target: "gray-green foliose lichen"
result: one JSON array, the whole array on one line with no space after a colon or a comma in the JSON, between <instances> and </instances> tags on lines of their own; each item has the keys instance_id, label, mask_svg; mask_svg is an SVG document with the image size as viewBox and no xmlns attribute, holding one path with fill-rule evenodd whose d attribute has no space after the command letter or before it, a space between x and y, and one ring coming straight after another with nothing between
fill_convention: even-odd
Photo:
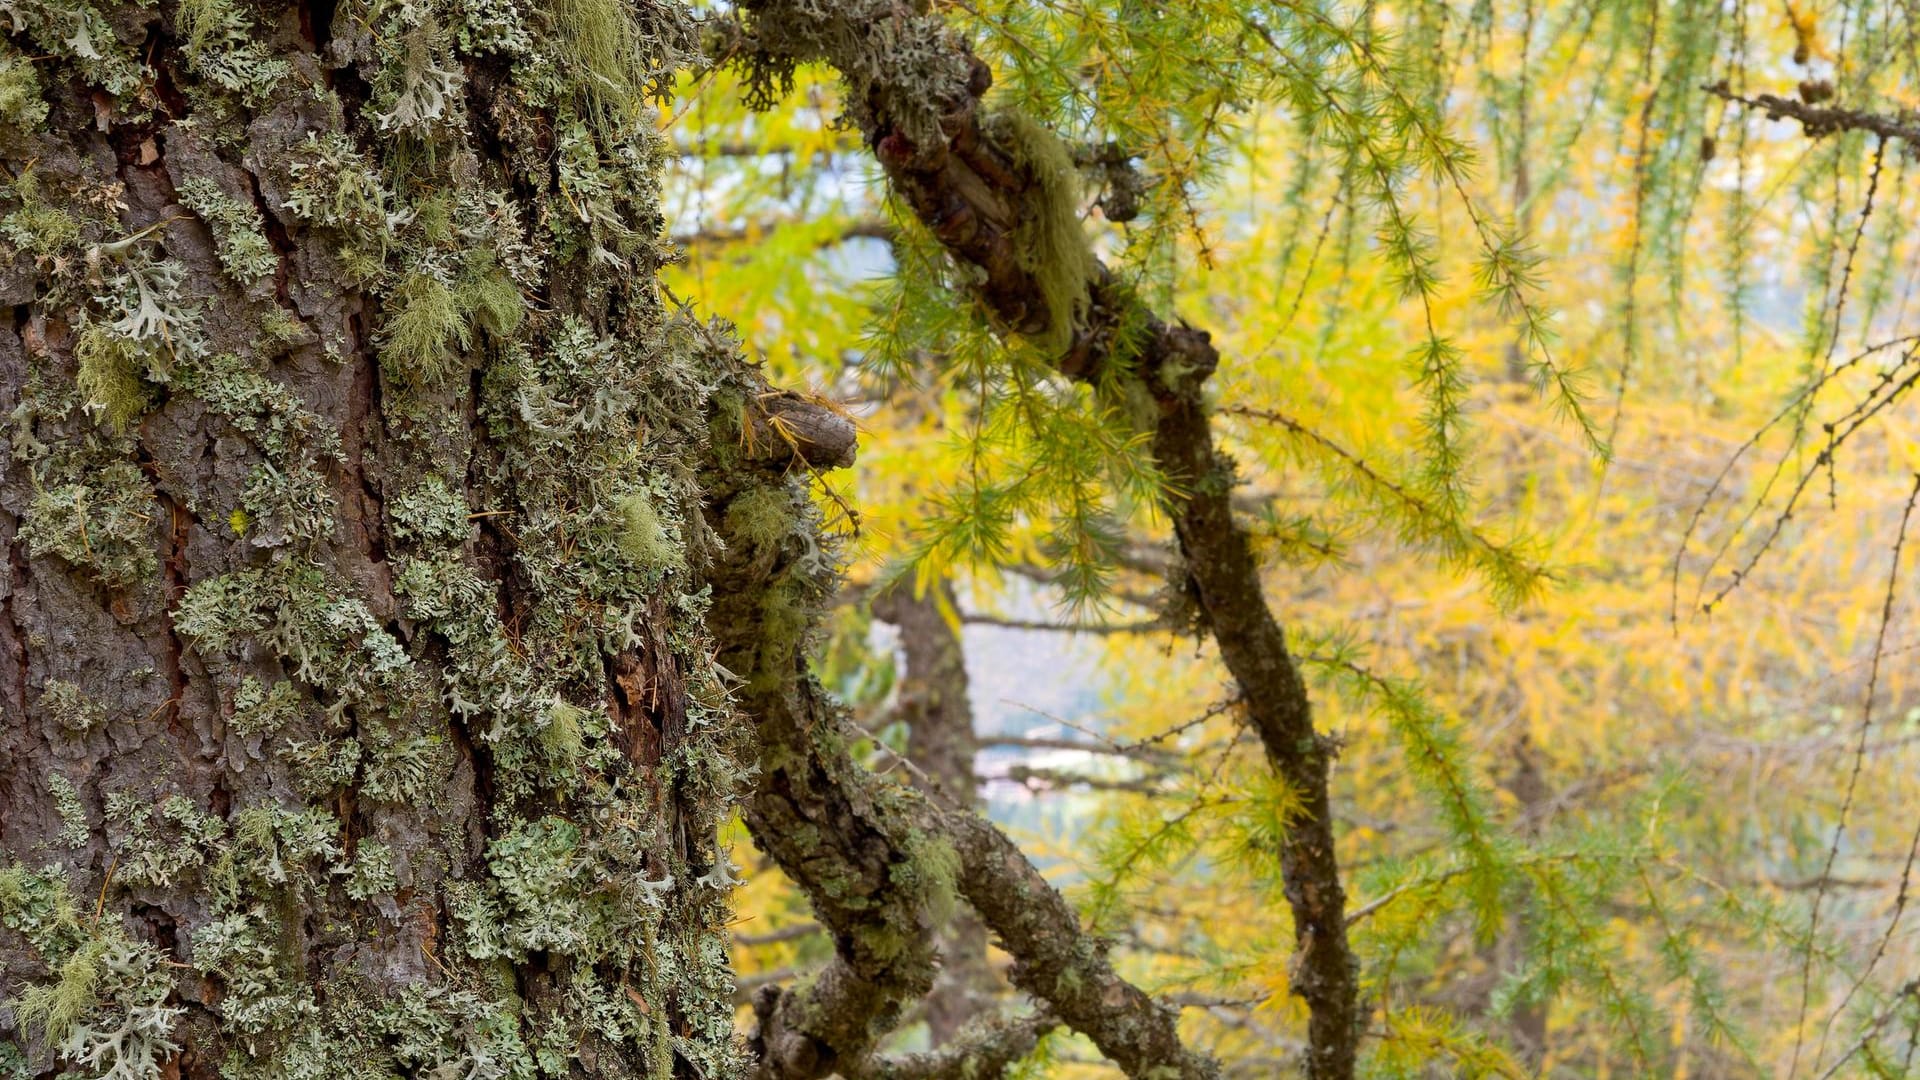
<instances>
[{"instance_id":1,"label":"gray-green foliose lichen","mask_svg":"<svg viewBox=\"0 0 1920 1080\"><path fill-rule=\"evenodd\" d=\"M70 866L0 865L0 924L36 957L4 1055L115 1079L159 1076L189 1002L219 1030L228 1077L667 1075L679 1058L711 1078L733 1072L732 983L723 946L728 874L712 840L744 772L738 723L704 634L705 596L693 574L705 537L694 470L712 400L737 374L698 349L652 288L664 223L657 195L664 150L646 100L693 54L693 25L684 7L655 0L342 0L326 55L313 57L272 11L240 0L186 0L172 9L68 0L12 0L10 39L0 43L0 149L62 146L47 105L70 84L87 87L110 125L152 124L221 166L178 178L179 212L131 227L123 178L59 152L0 192L0 260L31 275L35 309L62 315L30 343L10 450L34 488L19 532L23 547L109 593L155 608L219 689L226 769L266 769L277 779L228 807L165 788L50 782ZM244 472L218 506L175 492L142 457L143 427L182 409L244 445ZM344 363L361 347L375 355L377 447L320 415L278 372L291 346L305 341ZM392 591L384 600L333 560L344 538L341 479L368 454L381 457L374 514ZM349 963L315 970L315 945L412 934L420 966L397 991ZM129 898L192 895L172 958L127 929ZM287 297L306 287L359 290L367 312L363 337L307 321ZM105 725L79 684L48 680L38 706L78 739ZM183 528L225 537L233 552L222 564L188 566L168 547ZM483 801L472 829L446 806L448 778L464 775ZM321 66L353 69L368 96L352 105L327 88ZM146 44L159 19L179 59ZM190 262L200 229L217 274ZM162 102L156 64L186 106Z\"/></svg>"}]
</instances>

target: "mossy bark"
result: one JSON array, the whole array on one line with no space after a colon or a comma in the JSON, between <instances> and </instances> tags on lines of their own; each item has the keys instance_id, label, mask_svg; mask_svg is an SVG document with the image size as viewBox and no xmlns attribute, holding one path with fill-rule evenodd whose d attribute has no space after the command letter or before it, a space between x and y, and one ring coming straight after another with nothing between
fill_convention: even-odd
<instances>
[{"instance_id":1,"label":"mossy bark","mask_svg":"<svg viewBox=\"0 0 1920 1080\"><path fill-rule=\"evenodd\" d=\"M693 478L715 401L741 374L657 296L660 141L644 93L690 56L692 24L675 3L502 0L121 3L19 0L0 24L0 416L0 715L0 1075L177 1076L725 1076L737 1066L714 829L738 787L740 736L705 640L700 495Z\"/></svg>"},{"instance_id":2,"label":"mossy bark","mask_svg":"<svg viewBox=\"0 0 1920 1080\"><path fill-rule=\"evenodd\" d=\"M772 462L758 474L737 467L714 479L708 517L725 544L712 569L716 597L710 623L723 665L742 677L741 708L757 720L761 773L744 815L757 843L808 896L816 916L835 942L835 958L796 987L764 986L755 995L756 1028L749 1039L762 1080L816 1080L820 1077L994 1076L1025 1055L1046 1030L1063 1023L1083 1033L1128 1076L1211 1080L1220 1074L1214 1062L1180 1043L1176 1014L1121 977L1065 899L993 823L939 791L909 788L863 769L853 758L857 738L842 709L807 671L802 644L812 621L790 617L824 602L839 584L830 554L820 548L818 511L804 496L792 466L833 464L839 456L796 446L793 462ZM909 1006L934 987L935 937L962 900L1013 959L1008 980L1043 1006L1040 1014L1013 1020L976 1022L953 1046L931 1054L886 1059L872 1052ZM787 528L773 528L767 510L776 503L788 507Z\"/></svg>"}]
</instances>

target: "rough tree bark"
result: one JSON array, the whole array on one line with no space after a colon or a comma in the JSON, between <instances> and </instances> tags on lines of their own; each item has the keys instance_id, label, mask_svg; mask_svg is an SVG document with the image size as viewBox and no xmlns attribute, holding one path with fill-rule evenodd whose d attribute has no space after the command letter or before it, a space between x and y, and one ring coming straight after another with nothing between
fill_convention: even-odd
<instances>
[{"instance_id":1,"label":"rough tree bark","mask_svg":"<svg viewBox=\"0 0 1920 1080\"><path fill-rule=\"evenodd\" d=\"M725 938L727 867L714 862L713 832L737 785L741 737L704 634L698 566L704 533L693 475L717 401L746 376L703 352L657 297L660 142L643 93L692 55L694 28L682 6L654 0L421 0L412 3L16 0L0 27L0 414L0 546L0 1074L27 1076L577 1076L723 1077L736 1068Z\"/></svg>"}]
</instances>

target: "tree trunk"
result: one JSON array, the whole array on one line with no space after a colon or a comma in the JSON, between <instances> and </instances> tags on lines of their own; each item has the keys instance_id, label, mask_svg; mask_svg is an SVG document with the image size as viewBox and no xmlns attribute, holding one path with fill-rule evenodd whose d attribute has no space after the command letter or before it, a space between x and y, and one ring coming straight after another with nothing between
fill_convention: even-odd
<instances>
[{"instance_id":1,"label":"tree trunk","mask_svg":"<svg viewBox=\"0 0 1920 1080\"><path fill-rule=\"evenodd\" d=\"M974 769L977 749L962 642L957 625L957 605L951 584L943 578L917 596L910 581L899 583L874 599L874 615L898 628L905 665L899 688L899 717L908 725L907 756L920 770L915 780L952 804L972 808L978 802ZM959 909L939 933L940 969L924 1005L932 1045L948 1045L972 1021L990 1013L999 983L988 962L986 930L972 909Z\"/></svg>"},{"instance_id":2,"label":"tree trunk","mask_svg":"<svg viewBox=\"0 0 1920 1080\"><path fill-rule=\"evenodd\" d=\"M1553 794L1542 767L1541 754L1524 731L1514 742L1514 769L1501 783L1518 805L1521 835L1530 843L1538 843L1552 805ZM1512 1004L1508 1024L1509 1038L1524 1067L1537 1071L1545 1060L1548 1048L1549 1001L1525 997ZM1499 971L1503 974L1514 972L1526 963L1538 935L1531 911L1539 900L1523 882L1521 903L1516 904L1497 942Z\"/></svg>"},{"instance_id":3,"label":"tree trunk","mask_svg":"<svg viewBox=\"0 0 1920 1080\"><path fill-rule=\"evenodd\" d=\"M734 1071L723 864L714 864L713 830L737 786L740 739L702 629L704 532L693 478L712 413L744 401L743 375L658 300L660 138L644 99L694 48L685 10L661 0L371 4L19 0L0 46L0 161L12 183L0 208L0 414L0 544L0 1038L0 1074L114 1076L704 1076Z\"/></svg>"}]
</instances>

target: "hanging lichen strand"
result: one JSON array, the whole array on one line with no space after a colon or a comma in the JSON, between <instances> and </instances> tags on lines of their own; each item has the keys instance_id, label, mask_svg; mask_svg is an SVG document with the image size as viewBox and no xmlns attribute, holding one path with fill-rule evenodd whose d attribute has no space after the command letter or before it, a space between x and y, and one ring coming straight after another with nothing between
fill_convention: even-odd
<instances>
[{"instance_id":1,"label":"hanging lichen strand","mask_svg":"<svg viewBox=\"0 0 1920 1080\"><path fill-rule=\"evenodd\" d=\"M693 25L678 3L639 0L320 0L293 7L228 0L14 0L0 45L0 286L10 306L0 341L0 536L11 556L0 605L0 712L0 1001L0 1075L380 1077L707 1076L733 1072L723 864L713 838L738 782L738 734L701 631L705 600L688 567L703 543L693 469L715 392L739 377L693 349L655 291L662 144L647 95L693 55Z\"/></svg>"}]
</instances>

